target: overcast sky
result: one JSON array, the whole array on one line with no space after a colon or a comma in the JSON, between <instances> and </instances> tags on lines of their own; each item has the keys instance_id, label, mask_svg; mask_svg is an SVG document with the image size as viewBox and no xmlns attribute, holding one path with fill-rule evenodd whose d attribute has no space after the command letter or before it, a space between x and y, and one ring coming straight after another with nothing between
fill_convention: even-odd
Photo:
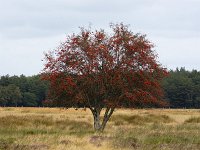
<instances>
[{"instance_id":1,"label":"overcast sky","mask_svg":"<svg viewBox=\"0 0 200 150\"><path fill-rule=\"evenodd\" d=\"M44 56L43 52L51 50L57 47L59 43L65 40L66 35L73 33L78 31L80 26L84 26L86 27L91 23L93 28L97 29L102 28L108 31L110 22L117 23L122 22L125 24L129 24L131 29L135 33L139 33L146 34L148 39L156 45L155 49L158 54L160 62L169 69L174 69L177 67L184 67L190 70L195 69L200 70L200 0L34 0L0 0L0 75L4 75L8 74L13 75L18 75L22 74L29 75L37 75L43 68L43 64L42 60Z\"/></svg>"}]
</instances>

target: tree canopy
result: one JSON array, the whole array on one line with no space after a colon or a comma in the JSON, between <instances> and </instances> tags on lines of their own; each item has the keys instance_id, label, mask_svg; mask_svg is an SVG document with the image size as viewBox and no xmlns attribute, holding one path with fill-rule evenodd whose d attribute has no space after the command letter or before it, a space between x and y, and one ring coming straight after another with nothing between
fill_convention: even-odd
<instances>
[{"instance_id":1,"label":"tree canopy","mask_svg":"<svg viewBox=\"0 0 200 150\"><path fill-rule=\"evenodd\" d=\"M67 107L75 107L78 105L89 108L92 112L94 117L94 126L96 130L103 130L106 123L112 114L115 108L125 105L133 107L136 106L150 106L161 105L162 91L160 84L161 79L167 74L167 71L163 68L157 60L157 56L153 49L153 44L148 40L147 40L145 35L135 34L129 30L127 25L122 24L111 24L111 28L114 32L110 35L103 30L90 31L90 29L81 28L80 33L71 35L67 37L66 41L62 43L56 50L50 52L45 55L46 62L44 70L44 79L50 81L50 87L49 98L56 106ZM105 112L102 124L100 124L100 113L103 108L105 108Z\"/></svg>"}]
</instances>

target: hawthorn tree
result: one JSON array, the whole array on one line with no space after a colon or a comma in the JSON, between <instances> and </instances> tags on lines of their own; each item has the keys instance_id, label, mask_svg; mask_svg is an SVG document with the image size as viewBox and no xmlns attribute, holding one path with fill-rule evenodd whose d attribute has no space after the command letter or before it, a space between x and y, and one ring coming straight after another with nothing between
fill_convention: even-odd
<instances>
[{"instance_id":1,"label":"hawthorn tree","mask_svg":"<svg viewBox=\"0 0 200 150\"><path fill-rule=\"evenodd\" d=\"M43 79L50 81L49 99L55 106L64 107L83 107L91 109L94 119L94 129L98 131L103 131L108 121L116 107L137 107L135 106L143 107L154 106L164 104L162 100L162 90L160 84L160 82L167 73L166 69L163 68L157 60L157 56L153 49L153 44L148 40L147 40L145 35L135 34L127 28L129 26L122 24L111 24L110 26L114 33L109 34L102 30L91 31L90 29L81 28L80 33L71 35L67 37L65 42L61 43L58 48L45 54L45 66L43 74ZM105 112L101 121L100 116L101 112Z\"/></svg>"}]
</instances>

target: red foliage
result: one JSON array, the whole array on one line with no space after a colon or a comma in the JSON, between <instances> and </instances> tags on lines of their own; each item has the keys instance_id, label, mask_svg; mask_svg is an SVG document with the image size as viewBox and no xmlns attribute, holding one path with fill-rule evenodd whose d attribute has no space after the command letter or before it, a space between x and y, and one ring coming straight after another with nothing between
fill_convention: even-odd
<instances>
[{"instance_id":1,"label":"red foliage","mask_svg":"<svg viewBox=\"0 0 200 150\"><path fill-rule=\"evenodd\" d=\"M113 34L110 36L106 34L103 30L92 32L92 31L81 28L81 33L68 36L66 41L60 45L58 49L45 55L46 61L43 78L50 81L51 88L50 89L50 97L58 106L76 106L77 104L86 107L108 107L127 106L131 107L136 105L143 106L161 104L162 94L160 83L163 77L167 75L167 71L157 62L157 56L153 50L153 44L146 39L145 35L138 34L134 34L130 31L129 31L127 26L122 24L112 24Z\"/></svg>"}]
</instances>

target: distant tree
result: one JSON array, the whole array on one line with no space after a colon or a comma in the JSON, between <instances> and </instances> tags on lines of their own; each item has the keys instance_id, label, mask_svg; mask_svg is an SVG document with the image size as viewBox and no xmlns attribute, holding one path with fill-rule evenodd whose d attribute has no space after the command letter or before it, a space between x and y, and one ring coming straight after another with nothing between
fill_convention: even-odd
<instances>
[{"instance_id":1,"label":"distant tree","mask_svg":"<svg viewBox=\"0 0 200 150\"><path fill-rule=\"evenodd\" d=\"M3 106L29 106L29 104L32 106L42 106L42 101L46 99L47 92L48 88L48 82L43 80L41 80L40 75L31 76L27 77L25 75L15 76L11 76L7 75L5 76L1 76L0 79L0 86L2 87L0 93L0 105ZM19 88L21 95L21 99L18 100L17 103L12 103L11 100L7 101L9 96L5 96L5 95L9 95L8 92L9 91L8 88L10 85L14 85ZM27 99L27 95L31 97L32 97L29 101L29 99ZM35 99L33 103L33 98L33 96L34 98ZM13 94L11 91L11 95ZM2 91L2 95L1 93ZM31 94L32 96L30 96ZM23 99L23 103L22 101ZM5 98L6 97L6 100Z\"/></svg>"},{"instance_id":2,"label":"distant tree","mask_svg":"<svg viewBox=\"0 0 200 150\"><path fill-rule=\"evenodd\" d=\"M166 70L156 61L157 56L153 49L153 44L146 39L145 35L137 34L133 34L132 31L129 31L128 26L121 24L112 24L113 34L111 35L106 34L103 30L93 32L89 29L81 28L81 32L79 34L75 34L68 36L66 42L62 43L57 50L46 54L46 64L44 70L44 79L51 81L50 82L50 98L56 106L65 107L78 106L90 108L94 118L94 128L98 131L103 131L108 121L116 107L121 107L126 104L130 107L150 107L163 104L162 97L162 90L160 84L161 79L167 74ZM100 114L103 108L106 108L102 122L100 119Z\"/></svg>"},{"instance_id":3,"label":"distant tree","mask_svg":"<svg viewBox=\"0 0 200 150\"><path fill-rule=\"evenodd\" d=\"M0 85L3 86L8 86L10 84L9 75L4 75L6 76L1 76L0 79Z\"/></svg>"},{"instance_id":4,"label":"distant tree","mask_svg":"<svg viewBox=\"0 0 200 150\"><path fill-rule=\"evenodd\" d=\"M7 86L0 86L0 105L5 106L18 106L19 103L20 105L22 96L19 88L20 87L15 86L17 85L10 84Z\"/></svg>"},{"instance_id":5,"label":"distant tree","mask_svg":"<svg viewBox=\"0 0 200 150\"><path fill-rule=\"evenodd\" d=\"M37 76L27 77L28 86L29 84L28 92L32 93L36 96L37 100L36 99L37 105L38 106L42 106L42 101L45 100L47 94L48 86L48 82L47 82L43 80L42 81L40 75L35 75Z\"/></svg>"},{"instance_id":6,"label":"distant tree","mask_svg":"<svg viewBox=\"0 0 200 150\"><path fill-rule=\"evenodd\" d=\"M8 104L8 106L18 106L18 104L20 104L22 100L21 101L22 97L21 92L19 88L19 87L16 86L12 84L11 84L7 86L7 90L9 95Z\"/></svg>"},{"instance_id":7,"label":"distant tree","mask_svg":"<svg viewBox=\"0 0 200 150\"><path fill-rule=\"evenodd\" d=\"M23 94L23 101L22 99L23 105L22 103L23 106L34 107L38 105L37 100L37 98L35 94L34 93L26 92L24 93Z\"/></svg>"},{"instance_id":8,"label":"distant tree","mask_svg":"<svg viewBox=\"0 0 200 150\"><path fill-rule=\"evenodd\" d=\"M0 106L6 106L7 104L7 94L6 89L2 86L0 86Z\"/></svg>"},{"instance_id":9,"label":"distant tree","mask_svg":"<svg viewBox=\"0 0 200 150\"><path fill-rule=\"evenodd\" d=\"M182 68L178 69L178 67L175 71L171 71L169 72L170 76L169 77L164 79L163 82L163 87L165 92L165 96L166 98L169 102L172 108L200 108L200 72L196 71L198 70L188 71L184 69L186 68Z\"/></svg>"}]
</instances>

